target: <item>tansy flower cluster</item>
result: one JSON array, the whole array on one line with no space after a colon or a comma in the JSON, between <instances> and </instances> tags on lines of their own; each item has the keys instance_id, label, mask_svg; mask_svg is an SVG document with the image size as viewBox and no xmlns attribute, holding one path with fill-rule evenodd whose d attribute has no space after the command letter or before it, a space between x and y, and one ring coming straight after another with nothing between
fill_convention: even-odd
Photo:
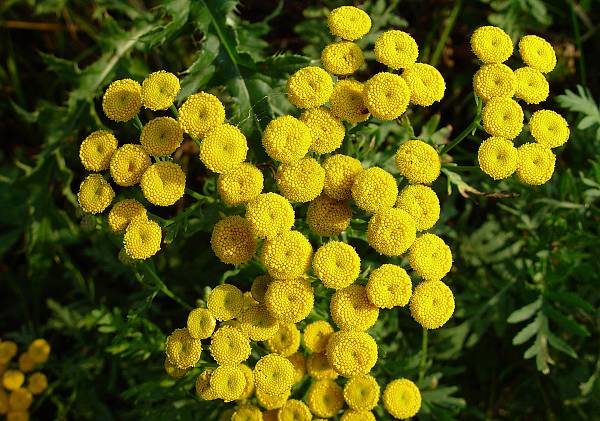
<instances>
[{"instance_id":1,"label":"tansy flower cluster","mask_svg":"<svg viewBox=\"0 0 600 421\"><path fill-rule=\"evenodd\" d=\"M526 104L537 105L546 100L549 94L549 84L544 75L553 70L556 64L556 57L553 47L544 39L535 35L527 35L521 38L518 44L518 50L524 66L513 70L504 63L513 55L513 44L511 38L500 28L493 26L479 27L472 35L471 40L472 51L483 64L473 77L473 85L475 92L484 102L482 113L483 128L491 137L483 141L478 150L478 160L481 170L495 180L505 179L515 173L521 182L532 185L542 185L552 178L556 158L551 149L562 145L569 139L569 128L564 118L553 110L539 109L532 114L528 122L529 132L533 139L515 148L514 141L523 131L524 112L517 99Z\"/></svg>"},{"instance_id":2,"label":"tansy flower cluster","mask_svg":"<svg viewBox=\"0 0 600 421\"><path fill-rule=\"evenodd\" d=\"M402 419L416 415L422 403L418 387L409 379L396 379L382 388L370 373L378 361L378 345L368 330L376 324L381 310L409 306L412 317L426 329L440 328L454 314L454 295L442 280L452 267L452 251L439 236L425 232L436 224L440 214L440 202L431 185L440 174L441 162L437 149L418 138L399 144L395 158L396 169L405 182L400 189L396 176L380 167L364 168L357 158L336 152L346 138L346 124L355 124L371 117L394 120L403 114L409 103L426 106L442 99L446 84L434 67L416 61L419 47L409 34L395 30L384 32L375 43L375 57L394 71L377 74L363 83L348 77L364 65L363 52L354 42L370 31L371 20L363 10L345 5L332 11L327 21L332 34L341 39L323 49L322 67L310 66L298 70L288 78L286 89L289 101L301 110L298 117L286 114L270 121L262 134L262 145L276 166L273 177L276 191L265 190L265 175L258 166L246 160L247 143L239 129L223 122L224 111L206 96L186 101L179 111L180 122L188 134L201 137L200 160L218 176L217 187L221 202L232 209L213 228L210 244L218 260L238 267L257 260L266 273L253 280L246 292L232 284L221 284L211 291L205 306L190 311L186 327L174 330L166 341L165 371L174 378L181 378L194 366L204 370L196 377L196 392L200 399L237 402L231 420L261 419L298 420L333 417L341 414L341 419L375 419L372 411L380 402L392 416ZM410 274L398 264L385 263L374 269L363 266L356 248L345 240L344 232L349 229L353 213L368 215L367 242L380 255L392 257L405 255L415 277L420 279L414 290ZM332 289L329 305L332 323L314 314L315 288ZM314 236L329 238L317 248L301 230L296 218L303 219ZM306 396L296 395L300 383L309 385Z\"/></svg>"},{"instance_id":3,"label":"tansy flower cluster","mask_svg":"<svg viewBox=\"0 0 600 421\"><path fill-rule=\"evenodd\" d=\"M29 419L29 409L33 402L34 396L44 393L48 386L48 381L46 375L40 371L41 366L47 361L50 353L50 346L45 339L37 339L30 343L26 351L19 354L17 344L9 340L4 341L0 340L0 416L4 416L7 421L25 421Z\"/></svg>"}]
</instances>

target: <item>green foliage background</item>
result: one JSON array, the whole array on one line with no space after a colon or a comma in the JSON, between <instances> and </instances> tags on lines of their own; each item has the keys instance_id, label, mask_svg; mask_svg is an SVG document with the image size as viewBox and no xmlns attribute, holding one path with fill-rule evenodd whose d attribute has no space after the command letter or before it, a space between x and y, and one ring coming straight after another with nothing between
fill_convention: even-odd
<instances>
[{"instance_id":1,"label":"green foliage background","mask_svg":"<svg viewBox=\"0 0 600 421\"><path fill-rule=\"evenodd\" d=\"M181 76L183 97L202 89L214 92L226 103L228 117L245 130L255 161L264 160L259 134L272 117L294 111L283 95L286 76L303 65L318 62L320 51L331 39L324 23L328 10L348 2L336 1L214 0L128 1L6 0L0 6L0 336L24 345L36 337L45 336L54 348L47 370L51 389L34 404L33 419L216 419L225 406L195 400L191 376L181 382L169 379L162 370L164 336L184 323L188 307L206 298L208 288L226 280L247 288L258 268L251 265L236 271L218 262L209 247L210 230L224 208L215 201L215 182L189 148L183 157L189 185L200 194L185 199L185 207L158 213L168 221L163 251L148 264L129 266L119 261L120 238L107 233L101 218L83 217L77 207L76 193L84 172L78 161L78 145L87 133L104 126L116 131L119 139L134 139L134 125L115 125L102 115L99 97L110 81L127 76L141 81L150 71L165 69ZM467 127L476 110L470 80L477 67L467 42L473 29L488 22L505 28L515 40L525 32L542 34L556 47L560 62L550 77L552 99L544 105L565 114L572 127L571 140L560 151L553 181L539 188L524 187L513 181L494 183L471 167L482 131L470 136L450 154L459 167L448 164L434 187L440 195L444 212L435 230L450 243L456 262L448 281L458 300L454 318L442 329L430 332L427 355L422 352L420 327L411 321L406 309L385 312L373 332L381 348L377 375L383 382L402 375L417 380L425 399L421 419L600 419L600 306L599 281L600 171L599 46L600 8L599 0L453 0L369 0L362 3L373 19L373 30L360 44L369 49L379 31L389 27L407 28L421 45L421 60L438 66L449 85L443 103L426 110L415 108L402 123L366 124L350 133L344 147L354 149L366 164L391 167L397 142L413 134L440 145ZM379 261L355 229L348 231L368 266ZM352 225L360 229L360 217Z\"/></svg>"}]
</instances>

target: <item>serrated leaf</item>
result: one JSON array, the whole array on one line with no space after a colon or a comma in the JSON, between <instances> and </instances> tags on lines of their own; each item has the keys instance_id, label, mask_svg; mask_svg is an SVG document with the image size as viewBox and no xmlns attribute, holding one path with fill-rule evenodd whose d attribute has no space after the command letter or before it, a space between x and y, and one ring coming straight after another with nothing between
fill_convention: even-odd
<instances>
[{"instance_id":1,"label":"serrated leaf","mask_svg":"<svg viewBox=\"0 0 600 421\"><path fill-rule=\"evenodd\" d=\"M539 297L531 303L524 306L519 309L512 312L507 319L507 323L518 323L526 320L532 317L542 305L542 296Z\"/></svg>"},{"instance_id":2,"label":"serrated leaf","mask_svg":"<svg viewBox=\"0 0 600 421\"><path fill-rule=\"evenodd\" d=\"M565 90L565 94L557 96L556 99L560 106L569 110L581 113L585 115L594 117L600 123L600 111L592 95L588 89L580 85L577 85L577 93L575 93L569 89Z\"/></svg>"},{"instance_id":3,"label":"serrated leaf","mask_svg":"<svg viewBox=\"0 0 600 421\"><path fill-rule=\"evenodd\" d=\"M553 334L549 332L548 335L548 341L551 346L560 351L572 357L573 358L577 358L577 354L576 351L560 338Z\"/></svg>"},{"instance_id":4,"label":"serrated leaf","mask_svg":"<svg viewBox=\"0 0 600 421\"><path fill-rule=\"evenodd\" d=\"M513 339L512 342L513 345L520 345L526 342L538 332L540 328L542 320L539 313L535 320L529 324L517 333Z\"/></svg>"}]
</instances>

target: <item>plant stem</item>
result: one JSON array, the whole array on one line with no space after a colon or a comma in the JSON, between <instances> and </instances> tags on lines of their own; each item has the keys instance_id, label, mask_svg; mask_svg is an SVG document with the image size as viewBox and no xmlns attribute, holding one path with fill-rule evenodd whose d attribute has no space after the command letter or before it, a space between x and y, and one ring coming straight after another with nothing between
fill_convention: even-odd
<instances>
[{"instance_id":1,"label":"plant stem","mask_svg":"<svg viewBox=\"0 0 600 421\"><path fill-rule=\"evenodd\" d=\"M174 114L175 118L178 118L178 111L176 107L172 104L170 107L171 112Z\"/></svg>"},{"instance_id":2,"label":"plant stem","mask_svg":"<svg viewBox=\"0 0 600 421\"><path fill-rule=\"evenodd\" d=\"M447 153L456 146L469 135L472 131L478 127L480 118L478 113L475 118L466 129L465 129L454 139L450 143L445 145L441 150L440 155L446 154Z\"/></svg>"},{"instance_id":3,"label":"plant stem","mask_svg":"<svg viewBox=\"0 0 600 421\"><path fill-rule=\"evenodd\" d=\"M470 171L474 171L479 170L479 167L475 166L469 166L455 165L443 164L442 166L447 169L453 171L464 171L462 172Z\"/></svg>"},{"instance_id":4,"label":"plant stem","mask_svg":"<svg viewBox=\"0 0 600 421\"><path fill-rule=\"evenodd\" d=\"M133 121L135 126L141 131L143 129L143 125L138 115L136 115Z\"/></svg>"},{"instance_id":5,"label":"plant stem","mask_svg":"<svg viewBox=\"0 0 600 421\"><path fill-rule=\"evenodd\" d=\"M430 60L430 65L435 67L438 65L443 49L446 44L449 37L450 33L453 28L457 18L459 12L461 7L462 0L455 0L454 5L447 22L442 33Z\"/></svg>"},{"instance_id":6,"label":"plant stem","mask_svg":"<svg viewBox=\"0 0 600 421\"><path fill-rule=\"evenodd\" d=\"M143 261L139 263L143 270L147 273L149 277L153 279L155 283L157 288L164 294L175 301L187 310L191 310L193 307L184 301L172 292L166 285L151 266L146 262ZM138 275L138 280L141 281L141 280Z\"/></svg>"},{"instance_id":7,"label":"plant stem","mask_svg":"<svg viewBox=\"0 0 600 421\"><path fill-rule=\"evenodd\" d=\"M425 368L427 356L428 340L428 330L425 328L423 328L422 342L421 355L419 366L419 382L420 384L423 380L425 372Z\"/></svg>"},{"instance_id":8,"label":"plant stem","mask_svg":"<svg viewBox=\"0 0 600 421\"><path fill-rule=\"evenodd\" d=\"M185 193L189 195L191 197L199 201L204 201L209 203L213 203L214 202L214 198L209 196L206 196L193 190L189 188L185 188Z\"/></svg>"},{"instance_id":9,"label":"plant stem","mask_svg":"<svg viewBox=\"0 0 600 421\"><path fill-rule=\"evenodd\" d=\"M576 7L573 0L570 0L569 3L570 12L575 38L577 48L579 51L579 61L578 59L580 77L582 85L586 85L586 74L585 61L583 51L582 42L579 23L576 15L575 8Z\"/></svg>"}]
</instances>

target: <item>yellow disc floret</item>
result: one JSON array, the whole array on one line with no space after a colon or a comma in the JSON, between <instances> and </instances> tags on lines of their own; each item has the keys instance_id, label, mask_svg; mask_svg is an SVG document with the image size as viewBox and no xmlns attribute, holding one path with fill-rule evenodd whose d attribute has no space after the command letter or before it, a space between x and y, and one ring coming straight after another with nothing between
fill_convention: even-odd
<instances>
[{"instance_id":1,"label":"yellow disc floret","mask_svg":"<svg viewBox=\"0 0 600 421\"><path fill-rule=\"evenodd\" d=\"M517 78L511 68L501 63L485 64L476 72L473 78L473 86L476 94L482 99L486 101L494 97L512 97L515 93L517 86Z\"/></svg>"},{"instance_id":2,"label":"yellow disc floret","mask_svg":"<svg viewBox=\"0 0 600 421\"><path fill-rule=\"evenodd\" d=\"M226 123L218 126L209 131L203 140L200 145L200 160L212 171L220 174L233 169L238 166L245 160L248 149L246 138L238 128L232 125Z\"/></svg>"},{"instance_id":3,"label":"yellow disc floret","mask_svg":"<svg viewBox=\"0 0 600 421\"><path fill-rule=\"evenodd\" d=\"M158 117L149 121L143 128L140 137L140 142L149 155L156 156L167 156L172 154L181 144L183 140L183 131L178 121L170 117Z\"/></svg>"},{"instance_id":4,"label":"yellow disc floret","mask_svg":"<svg viewBox=\"0 0 600 421\"><path fill-rule=\"evenodd\" d=\"M335 416L342 408L344 404L343 392L342 389L335 381L327 379L318 381L312 384L308 391L307 398L308 405L312 413L317 416L327 418Z\"/></svg>"},{"instance_id":5,"label":"yellow disc floret","mask_svg":"<svg viewBox=\"0 0 600 421\"><path fill-rule=\"evenodd\" d=\"M350 378L344 388L344 398L349 407L358 411L368 411L374 408L377 404L380 394L380 388L375 378L367 374L368 375L361 375Z\"/></svg>"},{"instance_id":6,"label":"yellow disc floret","mask_svg":"<svg viewBox=\"0 0 600 421\"><path fill-rule=\"evenodd\" d=\"M102 171L108 169L110 164L111 158L118 146L118 142L116 138L111 132L100 130L92 133L86 137L80 146L79 155L82 164L86 170L96 172Z\"/></svg>"},{"instance_id":7,"label":"yellow disc floret","mask_svg":"<svg viewBox=\"0 0 600 421\"><path fill-rule=\"evenodd\" d=\"M331 110L336 117L354 124L367 120L370 115L369 111L365 103L363 94L364 90L364 85L359 81L348 79L337 80L334 86L333 91L330 98Z\"/></svg>"},{"instance_id":8,"label":"yellow disc floret","mask_svg":"<svg viewBox=\"0 0 600 421\"><path fill-rule=\"evenodd\" d=\"M219 365L237 365L248 359L251 351L250 342L247 336L238 329L230 326L222 326L212 335L210 347L210 352L212 356Z\"/></svg>"},{"instance_id":9,"label":"yellow disc floret","mask_svg":"<svg viewBox=\"0 0 600 421\"><path fill-rule=\"evenodd\" d=\"M429 106L436 102L440 101L443 97L446 88L444 79L440 72L434 67L428 64L422 63L414 63L408 67L403 71L402 76L409 88L411 92L410 102L417 105L425 106Z\"/></svg>"},{"instance_id":10,"label":"yellow disc floret","mask_svg":"<svg viewBox=\"0 0 600 421\"><path fill-rule=\"evenodd\" d=\"M268 410L277 410L274 412L278 413L278 408L281 408L283 406L290 396L290 390L286 390L285 392L278 394L270 394L269 392L257 387L255 392L256 398L260 406ZM277 417L275 415L275 420L277 421Z\"/></svg>"},{"instance_id":11,"label":"yellow disc floret","mask_svg":"<svg viewBox=\"0 0 600 421\"><path fill-rule=\"evenodd\" d=\"M308 421L312 420L312 415L309 408L306 404L299 400L293 399L289 399L279 410L278 417L278 421Z\"/></svg>"},{"instance_id":12,"label":"yellow disc floret","mask_svg":"<svg viewBox=\"0 0 600 421\"><path fill-rule=\"evenodd\" d=\"M259 195L248 203L246 211L246 218L250 224L256 236L260 238L272 238L291 229L295 221L295 213L290 203L283 197L275 193L264 193Z\"/></svg>"},{"instance_id":13,"label":"yellow disc floret","mask_svg":"<svg viewBox=\"0 0 600 421\"><path fill-rule=\"evenodd\" d=\"M253 305L243 311L238 317L241 331L254 341L265 341L273 337L277 332L279 328L279 324L276 318L270 314L266 307L263 305Z\"/></svg>"},{"instance_id":14,"label":"yellow disc floret","mask_svg":"<svg viewBox=\"0 0 600 421\"><path fill-rule=\"evenodd\" d=\"M360 271L360 258L354 247L343 242L337 241L330 241L318 249L314 255L313 264L314 271L325 287L337 289L345 288L357 279Z\"/></svg>"},{"instance_id":15,"label":"yellow disc floret","mask_svg":"<svg viewBox=\"0 0 600 421\"><path fill-rule=\"evenodd\" d=\"M336 154L329 157L324 161L323 166L325 170L324 193L331 198L339 200L349 200L352 196L352 189L356 176L363 171L362 165L360 161L350 156L340 154Z\"/></svg>"},{"instance_id":16,"label":"yellow disc floret","mask_svg":"<svg viewBox=\"0 0 600 421\"><path fill-rule=\"evenodd\" d=\"M12 391L9 397L9 406L11 411L26 411L31 405L33 401L33 396L31 392L25 388L21 387Z\"/></svg>"},{"instance_id":17,"label":"yellow disc floret","mask_svg":"<svg viewBox=\"0 0 600 421\"><path fill-rule=\"evenodd\" d=\"M373 326L378 318L379 312L379 308L372 304L369 300L364 286L356 284L354 284L339 290L332 296L330 303L330 311L333 320L341 330L358 331L363 331Z\"/></svg>"},{"instance_id":18,"label":"yellow disc floret","mask_svg":"<svg viewBox=\"0 0 600 421\"><path fill-rule=\"evenodd\" d=\"M147 169L152 164L149 156L145 150L141 145L131 144L125 144L116 150L112 156L110 164L110 170L111 176L115 183L121 186L132 186L140 182L142 176Z\"/></svg>"},{"instance_id":19,"label":"yellow disc floret","mask_svg":"<svg viewBox=\"0 0 600 421\"><path fill-rule=\"evenodd\" d=\"M220 366L215 369L210 377L210 387L214 392L216 396L226 402L229 402L238 399L244 392L246 385L246 378L242 370L239 365L227 365L225 366Z\"/></svg>"},{"instance_id":20,"label":"yellow disc floret","mask_svg":"<svg viewBox=\"0 0 600 421\"><path fill-rule=\"evenodd\" d=\"M288 78L286 89L288 98L292 104L299 108L313 108L318 107L328 102L333 90L333 82L331 77L326 71L319 67L313 66L307 66L297 71Z\"/></svg>"},{"instance_id":21,"label":"yellow disc floret","mask_svg":"<svg viewBox=\"0 0 600 421\"><path fill-rule=\"evenodd\" d=\"M339 331L332 335L327 346L327 356L330 363L339 374L345 377L351 377L362 374L367 374L376 364L378 355L376 342L368 333L356 331Z\"/></svg>"},{"instance_id":22,"label":"yellow disc floret","mask_svg":"<svg viewBox=\"0 0 600 421\"><path fill-rule=\"evenodd\" d=\"M222 284L214 288L208 297L207 306L212 315L219 321L223 321L230 320L238 316L242 309L243 301L243 294L238 288L230 284Z\"/></svg>"},{"instance_id":23,"label":"yellow disc floret","mask_svg":"<svg viewBox=\"0 0 600 421\"><path fill-rule=\"evenodd\" d=\"M280 324L278 330L272 337L268 339L267 344L271 352L279 354L287 357L297 352L300 345L301 336L299 331L295 324L289 323L285 324Z\"/></svg>"},{"instance_id":24,"label":"yellow disc floret","mask_svg":"<svg viewBox=\"0 0 600 421\"><path fill-rule=\"evenodd\" d=\"M256 364L254 370L254 375L256 388L260 390L265 391L272 395L279 395L288 392L291 388L293 384L294 374L294 367L288 359L280 355L274 354L269 354L261 358Z\"/></svg>"},{"instance_id":25,"label":"yellow disc floret","mask_svg":"<svg viewBox=\"0 0 600 421\"><path fill-rule=\"evenodd\" d=\"M162 70L152 73L146 77L142 84L141 90L142 102L145 107L154 111L159 110L165 110L171 106L180 90L180 86L179 79L172 73Z\"/></svg>"},{"instance_id":26,"label":"yellow disc floret","mask_svg":"<svg viewBox=\"0 0 600 421\"><path fill-rule=\"evenodd\" d=\"M35 364L41 364L45 363L48 359L51 349L50 345L46 340L42 338L38 338L31 342L28 348L28 353Z\"/></svg>"},{"instance_id":27,"label":"yellow disc floret","mask_svg":"<svg viewBox=\"0 0 600 421\"><path fill-rule=\"evenodd\" d=\"M413 37L404 31L396 30L389 30L382 33L376 40L374 50L375 56L377 61L393 69L403 69L408 67L415 63L419 53L418 46Z\"/></svg>"},{"instance_id":28,"label":"yellow disc floret","mask_svg":"<svg viewBox=\"0 0 600 421\"><path fill-rule=\"evenodd\" d=\"M503 63L513 54L513 45L512 40L508 34L498 27L492 26L482 26L473 32L470 41L472 50L477 57L484 63Z\"/></svg>"},{"instance_id":29,"label":"yellow disc floret","mask_svg":"<svg viewBox=\"0 0 600 421\"><path fill-rule=\"evenodd\" d=\"M214 391L210 386L210 379L215 369L210 368L204 370L201 374L197 376L195 383L195 390L198 397L204 400L213 400L218 399Z\"/></svg>"},{"instance_id":30,"label":"yellow disc floret","mask_svg":"<svg viewBox=\"0 0 600 421\"><path fill-rule=\"evenodd\" d=\"M306 365L307 371L310 376L316 380L335 379L338 377L338 373L332 368L329 362L325 353L321 352L322 353L313 353L309 355L306 361Z\"/></svg>"},{"instance_id":31,"label":"yellow disc floret","mask_svg":"<svg viewBox=\"0 0 600 421\"><path fill-rule=\"evenodd\" d=\"M482 115L483 126L486 132L492 136L502 137L511 140L518 136L521 132L523 127L523 111L520 105L512 99L504 97L494 97L487 102L483 108Z\"/></svg>"},{"instance_id":32,"label":"yellow disc floret","mask_svg":"<svg viewBox=\"0 0 600 421\"><path fill-rule=\"evenodd\" d=\"M298 160L305 156L309 149L312 143L312 136L309 127L301 121L289 115L285 115L276 118L269 123L263 132L262 143L268 155L274 160L284 162L293 162Z\"/></svg>"},{"instance_id":33,"label":"yellow disc floret","mask_svg":"<svg viewBox=\"0 0 600 421\"><path fill-rule=\"evenodd\" d=\"M18 360L18 364L19 370L25 373L31 372L35 367L36 365L35 363L28 352L24 352L19 356Z\"/></svg>"},{"instance_id":34,"label":"yellow disc floret","mask_svg":"<svg viewBox=\"0 0 600 421\"><path fill-rule=\"evenodd\" d=\"M416 286L410 301L410 309L412 317L422 326L427 329L436 329L444 325L450 318L454 312L455 304L454 297L449 287L441 281L431 280L433 281L423 281Z\"/></svg>"},{"instance_id":35,"label":"yellow disc floret","mask_svg":"<svg viewBox=\"0 0 600 421\"><path fill-rule=\"evenodd\" d=\"M519 42L519 53L525 64L538 70L543 73L548 73L552 71L556 65L556 55L552 45L542 38L535 35L525 35Z\"/></svg>"},{"instance_id":36,"label":"yellow disc floret","mask_svg":"<svg viewBox=\"0 0 600 421\"><path fill-rule=\"evenodd\" d=\"M30 392L35 395L41 394L47 389L48 385L48 380L45 374L40 372L37 372L29 375L27 387Z\"/></svg>"},{"instance_id":37,"label":"yellow disc floret","mask_svg":"<svg viewBox=\"0 0 600 421\"><path fill-rule=\"evenodd\" d=\"M321 60L325 69L329 72L336 75L346 76L351 74L358 70L365 62L363 53L360 47L355 43L347 41L341 41L327 45L323 50L321 54Z\"/></svg>"},{"instance_id":38,"label":"yellow disc floret","mask_svg":"<svg viewBox=\"0 0 600 421\"><path fill-rule=\"evenodd\" d=\"M160 226L155 222L144 217L137 217L130 222L126 229L123 242L125 251L129 258L143 260L148 258L159 252L162 239L162 231Z\"/></svg>"},{"instance_id":39,"label":"yellow disc floret","mask_svg":"<svg viewBox=\"0 0 600 421\"><path fill-rule=\"evenodd\" d=\"M415 240L410 249L409 258L410 265L417 273L421 277L426 280L440 280L450 271L452 264L452 254L448 245L439 237L433 234L427 233Z\"/></svg>"},{"instance_id":40,"label":"yellow disc floret","mask_svg":"<svg viewBox=\"0 0 600 421\"><path fill-rule=\"evenodd\" d=\"M420 140L409 140L401 144L395 156L396 165L401 175L405 177L412 183L429 184L436 180L441 171L441 160L436 150L430 145Z\"/></svg>"},{"instance_id":41,"label":"yellow disc floret","mask_svg":"<svg viewBox=\"0 0 600 421\"><path fill-rule=\"evenodd\" d=\"M78 194L78 201L83 211L88 213L95 214L101 213L109 206L113 199L115 194L110 184L99 174L90 174L81 182Z\"/></svg>"},{"instance_id":42,"label":"yellow disc floret","mask_svg":"<svg viewBox=\"0 0 600 421\"><path fill-rule=\"evenodd\" d=\"M6 389L10 391L15 390L21 387L25 381L25 377L23 373L19 370L10 369L5 371L2 377L2 386Z\"/></svg>"},{"instance_id":43,"label":"yellow disc floret","mask_svg":"<svg viewBox=\"0 0 600 421\"><path fill-rule=\"evenodd\" d=\"M491 177L496 180L504 179L512 175L515 171L517 167L517 150L514 146L512 141L499 137L490 137L481 144L478 151L478 159L479 165L482 171Z\"/></svg>"},{"instance_id":44,"label":"yellow disc floret","mask_svg":"<svg viewBox=\"0 0 600 421\"><path fill-rule=\"evenodd\" d=\"M263 421L263 417L261 412L259 408L253 405L245 404L238 407L235 411L231 416L230 421Z\"/></svg>"},{"instance_id":45,"label":"yellow disc floret","mask_svg":"<svg viewBox=\"0 0 600 421\"><path fill-rule=\"evenodd\" d=\"M308 239L300 231L287 231L274 238L268 240L264 243L261 256L261 260L264 266L272 277L278 279L294 279L303 275L308 269L310 265L312 254L312 247Z\"/></svg>"},{"instance_id":46,"label":"yellow disc floret","mask_svg":"<svg viewBox=\"0 0 600 421\"><path fill-rule=\"evenodd\" d=\"M302 352L299 351L287 357L289 361L293 364L295 372L294 373L294 384L300 383L304 377L306 369L306 364L304 356Z\"/></svg>"},{"instance_id":47,"label":"yellow disc floret","mask_svg":"<svg viewBox=\"0 0 600 421\"><path fill-rule=\"evenodd\" d=\"M338 235L348 228L352 215L352 211L350 207L346 202L338 201L327 196L322 195L311 201L309 205L306 216L306 221L311 231L318 235L327 237Z\"/></svg>"},{"instance_id":48,"label":"yellow disc floret","mask_svg":"<svg viewBox=\"0 0 600 421\"><path fill-rule=\"evenodd\" d=\"M440 212L440 202L435 192L429 186L418 185L409 185L402 190L399 195L395 206L407 212L414 219L417 231L427 230L435 225L439 218Z\"/></svg>"},{"instance_id":49,"label":"yellow disc floret","mask_svg":"<svg viewBox=\"0 0 600 421\"><path fill-rule=\"evenodd\" d=\"M308 202L316 198L321 192L323 188L325 177L325 171L315 159L310 157L306 157L291 163L284 163L280 165L275 175L275 179L278 188L282 195L291 202Z\"/></svg>"},{"instance_id":50,"label":"yellow disc floret","mask_svg":"<svg viewBox=\"0 0 600 421\"><path fill-rule=\"evenodd\" d=\"M370 220L368 225L367 236L368 242L378 253L390 256L399 256L405 252L412 244L416 237L416 228L414 220L409 214L401 209L395 208L391 208L380 212L374 215Z\"/></svg>"},{"instance_id":51,"label":"yellow disc floret","mask_svg":"<svg viewBox=\"0 0 600 421\"><path fill-rule=\"evenodd\" d=\"M187 327L188 331L193 338L200 339L205 339L211 337L216 327L216 319L207 308L195 308L188 314L187 323Z\"/></svg>"},{"instance_id":52,"label":"yellow disc floret","mask_svg":"<svg viewBox=\"0 0 600 421\"><path fill-rule=\"evenodd\" d=\"M141 87L139 83L131 79L121 79L111 83L103 95L102 104L103 111L108 118L114 121L121 122L129 121L137 115L141 107Z\"/></svg>"},{"instance_id":53,"label":"yellow disc floret","mask_svg":"<svg viewBox=\"0 0 600 421\"><path fill-rule=\"evenodd\" d=\"M310 323L306 326L303 333L304 346L312 353L321 353L325 351L328 342L331 335L334 331L333 327L325 320L321 320Z\"/></svg>"},{"instance_id":54,"label":"yellow disc floret","mask_svg":"<svg viewBox=\"0 0 600 421\"><path fill-rule=\"evenodd\" d=\"M178 367L178 368L183 369L194 367L200 358L202 348L200 340L192 337L186 328L181 329L176 329L167 337L166 344L166 354L170 362Z\"/></svg>"},{"instance_id":55,"label":"yellow disc floret","mask_svg":"<svg viewBox=\"0 0 600 421\"><path fill-rule=\"evenodd\" d=\"M374 305L380 308L392 308L396 306L406 306L411 298L412 288L411 278L404 269L399 266L391 264L384 264L371 272L368 282L365 288L368 299Z\"/></svg>"},{"instance_id":56,"label":"yellow disc floret","mask_svg":"<svg viewBox=\"0 0 600 421\"><path fill-rule=\"evenodd\" d=\"M407 84L401 76L387 72L380 72L369 79L364 85L364 102L370 113L375 117L381 120L394 120L403 114L406 110L411 97L411 91Z\"/></svg>"},{"instance_id":57,"label":"yellow disc floret","mask_svg":"<svg viewBox=\"0 0 600 421\"><path fill-rule=\"evenodd\" d=\"M12 341L2 341L0 344L0 364L3 365L8 364L12 358L16 355L18 351L18 347L16 343Z\"/></svg>"},{"instance_id":58,"label":"yellow disc floret","mask_svg":"<svg viewBox=\"0 0 600 421\"><path fill-rule=\"evenodd\" d=\"M550 148L555 148L561 146L569 139L570 131L567 122L560 114L550 110L539 110L534 112L529 122L530 131L537 143Z\"/></svg>"},{"instance_id":59,"label":"yellow disc floret","mask_svg":"<svg viewBox=\"0 0 600 421\"><path fill-rule=\"evenodd\" d=\"M415 416L419 411L421 407L421 395L417 386L410 380L402 378L394 380L387 385L383 394L383 400L385 408L392 416L398 419L406 419Z\"/></svg>"},{"instance_id":60,"label":"yellow disc floret","mask_svg":"<svg viewBox=\"0 0 600 421\"><path fill-rule=\"evenodd\" d=\"M134 199L124 199L114 204L108 215L108 221L109 225L114 232L123 232L134 218L141 217L146 217L147 213L143 205Z\"/></svg>"},{"instance_id":61,"label":"yellow disc floret","mask_svg":"<svg viewBox=\"0 0 600 421\"><path fill-rule=\"evenodd\" d=\"M546 100L549 94L549 83L541 72L535 68L526 66L515 70L514 72L517 82L516 87L515 96L523 100L529 104L538 104Z\"/></svg>"},{"instance_id":62,"label":"yellow disc floret","mask_svg":"<svg viewBox=\"0 0 600 421\"><path fill-rule=\"evenodd\" d=\"M178 119L184 131L189 134L196 137L204 137L210 130L224 123L225 116L225 110L223 105L217 97L211 94L205 92L202 92L189 96L178 111Z\"/></svg>"},{"instance_id":63,"label":"yellow disc floret","mask_svg":"<svg viewBox=\"0 0 600 421\"><path fill-rule=\"evenodd\" d=\"M554 171L556 158L549 147L536 143L528 143L521 145L518 149L518 162L516 172L518 177L523 183L531 185L541 185L549 181L552 176Z\"/></svg>"},{"instance_id":64,"label":"yellow disc floret","mask_svg":"<svg viewBox=\"0 0 600 421\"><path fill-rule=\"evenodd\" d=\"M153 164L145 171L141 179L140 185L145 198L151 203L160 206L169 206L174 204L184 195L186 177L180 166L174 162L162 161Z\"/></svg>"},{"instance_id":65,"label":"yellow disc floret","mask_svg":"<svg viewBox=\"0 0 600 421\"><path fill-rule=\"evenodd\" d=\"M217 189L222 200L226 205L233 206L244 204L257 197L262 192L264 180L263 174L257 167L250 163L245 162L230 170L219 175L217 182Z\"/></svg>"},{"instance_id":66,"label":"yellow disc floret","mask_svg":"<svg viewBox=\"0 0 600 421\"><path fill-rule=\"evenodd\" d=\"M370 213L376 213L393 206L398 195L398 189L396 181L390 173L378 167L372 167L357 174L354 180L351 191L356 206Z\"/></svg>"},{"instance_id":67,"label":"yellow disc floret","mask_svg":"<svg viewBox=\"0 0 600 421\"><path fill-rule=\"evenodd\" d=\"M350 410L345 410L340 418L340 421L376 421L374 414L370 411L360 411L349 409Z\"/></svg>"},{"instance_id":68,"label":"yellow disc floret","mask_svg":"<svg viewBox=\"0 0 600 421\"><path fill-rule=\"evenodd\" d=\"M296 323L306 318L313 308L314 302L314 293L310 283L303 279L296 279L294 280L281 280L273 281L269 286L265 295L265 304L271 314L282 323Z\"/></svg>"},{"instance_id":69,"label":"yellow disc floret","mask_svg":"<svg viewBox=\"0 0 600 421\"><path fill-rule=\"evenodd\" d=\"M307 110L300 116L300 120L306 124L310 130L312 138L312 143L309 150L322 154L328 153L332 152L340 147L345 135L345 128L338 118L334 116L330 110L322 107Z\"/></svg>"},{"instance_id":70,"label":"yellow disc floret","mask_svg":"<svg viewBox=\"0 0 600 421\"><path fill-rule=\"evenodd\" d=\"M238 215L226 217L215 224L211 237L211 246L216 256L223 262L229 264L238 265L248 261L254 256L256 249L256 240L250 225L246 219Z\"/></svg>"},{"instance_id":71,"label":"yellow disc floret","mask_svg":"<svg viewBox=\"0 0 600 421\"><path fill-rule=\"evenodd\" d=\"M345 40L353 41L362 37L370 31L371 27L371 20L367 13L357 7L349 6L342 6L332 10L328 16L327 23L329 29L332 35L337 36Z\"/></svg>"},{"instance_id":72,"label":"yellow disc floret","mask_svg":"<svg viewBox=\"0 0 600 421\"><path fill-rule=\"evenodd\" d=\"M239 366L243 373L246 379L246 386L243 393L238 399L242 400L251 398L254 393L255 388L254 381L254 377L253 370L245 364L240 364Z\"/></svg>"}]
</instances>

